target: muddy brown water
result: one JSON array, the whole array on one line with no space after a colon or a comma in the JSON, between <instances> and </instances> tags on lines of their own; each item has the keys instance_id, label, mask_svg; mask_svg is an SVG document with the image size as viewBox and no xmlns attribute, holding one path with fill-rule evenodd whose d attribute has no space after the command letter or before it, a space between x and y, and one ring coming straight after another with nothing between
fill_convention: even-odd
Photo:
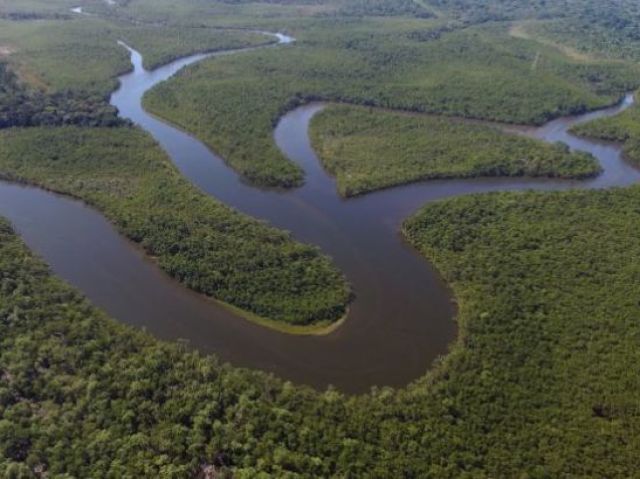
<instances>
[{"instance_id":1,"label":"muddy brown water","mask_svg":"<svg viewBox=\"0 0 640 479\"><path fill-rule=\"evenodd\" d=\"M357 294L346 323L327 336L293 336L267 329L236 316L215 302L193 292L168 277L98 213L80 202L36 188L0 182L0 215L8 217L27 244L50 264L54 272L82 291L95 304L120 321L145 329L163 340L183 340L204 353L212 353L234 365L265 370L292 381L324 389L329 383L348 393L366 392L371 386L402 386L424 374L437 356L444 355L456 336L455 311L452 293L431 264L404 243L399 232L400 222L426 203L448 197L489 191L548 190L626 186L640 181L640 172L623 160L620 146L573 137L567 131L573 124L616 114L634 102L630 94L617 106L575 117L557 119L539 128L516 128L517 132L551 142L563 141L573 149L590 152L600 161L604 171L598 177L583 181L536 180L517 178L430 181L401 186L350 199L339 198L333 178L324 171L310 145L308 133L309 121L325 105L316 103L303 106L285 115L276 126L275 140L284 153L306 171L305 186L286 192L260 189L247 185L224 161L195 138L147 114L140 105L143 94L184 67L207 58L236 52L192 55L149 72L143 69L141 55L130 49L134 70L120 78L121 86L110 99L124 117L135 121L158 141L184 176L204 192L243 212L291 232L296 239L319 246L345 274ZM277 35L282 49L293 39Z\"/></svg>"}]
</instances>

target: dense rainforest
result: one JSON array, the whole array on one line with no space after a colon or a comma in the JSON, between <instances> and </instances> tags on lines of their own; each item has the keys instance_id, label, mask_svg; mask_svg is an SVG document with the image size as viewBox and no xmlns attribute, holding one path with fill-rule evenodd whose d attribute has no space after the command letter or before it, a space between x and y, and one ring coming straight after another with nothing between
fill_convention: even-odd
<instances>
[{"instance_id":1,"label":"dense rainforest","mask_svg":"<svg viewBox=\"0 0 640 479\"><path fill-rule=\"evenodd\" d=\"M438 269L456 294L459 334L448 355L405 389L377 388L360 396L347 396L332 388L318 392L257 371L239 369L115 322L55 276L24 245L6 221L0 219L0 477L42 479L133 477L199 478L336 477L477 478L634 477L640 469L639 299L640 295L640 187L555 193L497 193L454 198L426 205L402 224L403 237ZM180 176L148 136L132 126L99 122L114 115L105 102L118 74L129 68L127 53L114 42L125 37L153 65L201 49L235 48L264 42L264 37L236 29L285 31L298 38L295 45L213 60L190 68L148 95L147 106L205 140L245 177L258 183L294 186L304 181L302 171L284 158L272 141L273 126L284 111L315 98L357 104L325 112L354 120L349 126L336 117L325 129L353 141L351 126L367 133L346 167L364 172L358 189L417 179L434 166L410 162L433 144L412 133L414 121L445 141L452 131L469 143L444 144L439 163L451 169L450 157L457 149L461 166L490 165L496 151L540 156L537 162L501 162L504 171L568 175L593 172L593 161L555 146L542 146L448 119L416 118L361 107L372 106L458 117L532 123L609 104L639 85L635 33L640 23L637 2L581 0L444 0L352 2L340 0L116 0L0 0L0 111L8 127L0 133L0 174L7 179L32 183L84 199L109 217L127 237L139 242L171 274L193 288L290 323L341 314L350 294L344 278L317 249L297 243L289 235L246 217L199 193ZM637 107L617 117L578 127L576 133L624 141L629 158L640 159ZM472 156L469 145L481 137L490 143ZM80 3L88 14L80 19L68 11ZM394 174L375 178L382 164ZM384 156L364 159L367 147ZM394 132L384 143L380 128ZM399 148L392 138L418 150Z\"/></svg>"},{"instance_id":2,"label":"dense rainforest","mask_svg":"<svg viewBox=\"0 0 640 479\"><path fill-rule=\"evenodd\" d=\"M629 0L621 0L613 2L573 2L574 8L568 9L565 15L557 17L551 15L543 22L529 22L525 24L527 30L531 32L533 36L555 42L559 45L572 48L582 54L587 54L603 59L617 60L624 59L637 61L640 57L640 36L638 32L638 23L640 19L640 11L637 2Z\"/></svg>"},{"instance_id":3,"label":"dense rainforest","mask_svg":"<svg viewBox=\"0 0 640 479\"><path fill-rule=\"evenodd\" d=\"M640 108L636 104L624 112L614 117L601 119L576 126L573 130L574 133L582 136L623 143L623 150L626 157L636 164L640 164Z\"/></svg>"},{"instance_id":4,"label":"dense rainforest","mask_svg":"<svg viewBox=\"0 0 640 479\"><path fill-rule=\"evenodd\" d=\"M272 43L275 39L256 32L238 30L224 31L207 28L161 28L145 25L135 27L121 21L113 25L91 18L88 23L67 20L64 25L49 22L12 25L0 33L17 45L7 62L0 64L0 127L40 127L8 130L2 134L0 177L7 179L32 183L80 198L104 211L126 236L138 243L171 275L195 290L214 297L246 311L248 317L263 324L293 332L316 330L344 316L351 292L343 277L316 248L298 243L286 234L240 214L203 195L180 176L157 146L143 132L128 127L128 122L119 118L103 92L114 82L104 70L114 75L127 69L120 61L128 55L115 41L120 37L143 51L150 67L202 48L208 50L231 49ZM80 67L73 82L67 81L69 67L97 54L105 63L100 70ZM57 129L41 128L64 125L82 127ZM94 38L91 27L107 38ZM176 216L175 207L183 213Z\"/></svg>"},{"instance_id":5,"label":"dense rainforest","mask_svg":"<svg viewBox=\"0 0 640 479\"><path fill-rule=\"evenodd\" d=\"M19 84L17 77L8 67L6 63L0 63L0 128L15 127L72 125L85 126L114 126L126 124L124 120L118 118L116 109L109 105L101 98L94 96L78 95L70 91L48 94L35 89L28 89Z\"/></svg>"},{"instance_id":6,"label":"dense rainforest","mask_svg":"<svg viewBox=\"0 0 640 479\"><path fill-rule=\"evenodd\" d=\"M267 44L276 42L276 39L258 32L237 30L223 30L196 27L188 28L165 27L161 29L154 26L142 26L137 28L123 28L119 35L122 40L139 51L144 53L143 58L144 68L151 70L169 62L174 59L197 52L206 51L229 50Z\"/></svg>"},{"instance_id":7,"label":"dense rainforest","mask_svg":"<svg viewBox=\"0 0 640 479\"><path fill-rule=\"evenodd\" d=\"M344 278L317 248L300 244L286 234L230 209L199 191L180 175L166 156L148 135L135 128L55 128L10 129L0 133L0 178L35 184L82 199L102 211L127 237L140 244L172 276L194 289L275 322L299 325L321 325L339 319L344 313L351 294Z\"/></svg>"},{"instance_id":8,"label":"dense rainforest","mask_svg":"<svg viewBox=\"0 0 640 479\"><path fill-rule=\"evenodd\" d=\"M348 106L330 106L313 118L310 130L313 145L326 169L336 176L338 190L342 196L352 196L378 189L418 180L489 176L535 176L569 178L582 178L599 174L600 168L596 160L588 154L572 152L563 144L551 145L521 136L503 133L495 127L443 118L408 115Z\"/></svg>"},{"instance_id":9,"label":"dense rainforest","mask_svg":"<svg viewBox=\"0 0 640 479\"><path fill-rule=\"evenodd\" d=\"M210 51L248 47L273 42L273 38L259 33L242 29L224 30L197 26L181 27L160 27L156 25L138 25L125 19L109 22L94 16L84 16L79 19L77 15L63 21L0 21L0 109L4 117L11 118L16 126L63 124L102 125L113 122L115 112L108 104L109 94L118 86L115 77L131 68L128 52L116 42L123 41L144 53L145 67L151 69L176 58L198 51ZM45 116L46 122L32 116Z\"/></svg>"},{"instance_id":10,"label":"dense rainforest","mask_svg":"<svg viewBox=\"0 0 640 479\"><path fill-rule=\"evenodd\" d=\"M421 3L414 0L350 0L342 2L341 7L336 10L338 16L346 15L347 16L355 15L364 16L415 16L421 18L429 18L435 15Z\"/></svg>"},{"instance_id":11,"label":"dense rainforest","mask_svg":"<svg viewBox=\"0 0 640 479\"><path fill-rule=\"evenodd\" d=\"M282 113L302 103L315 100L328 100L372 106L517 123L541 123L560 115L580 112L615 102L622 93L639 85L636 65L574 61L553 47L511 37L504 26L496 25L455 29L442 34L440 22L425 23L419 31L414 19L383 24L372 18L355 27L349 21L337 22L317 19L306 30L294 31L300 41L286 48L263 50L201 63L159 86L145 96L145 106L154 113L190 131L208 144L249 180L259 184L289 186L300 184L303 180L301 171L284 157L273 142L272 130ZM432 27L436 29L435 39L423 38Z\"/></svg>"},{"instance_id":12,"label":"dense rainforest","mask_svg":"<svg viewBox=\"0 0 640 479\"><path fill-rule=\"evenodd\" d=\"M346 397L332 389L320 394L262 374L219 365L215 360L157 340L107 319L49 273L3 223L0 239L0 470L4 477L74 477L194 477L206 467L233 472L233 477L559 477L633 477L638 468L640 381L635 368L639 360L638 289L639 263L627 260L637 256L640 190L636 187L624 190L558 193L492 194L453 199L428 206L404 225L406 237L436 264L455 289L460 305L460 339L443 364L424 378L402 390L381 389L360 397Z\"/></svg>"}]
</instances>

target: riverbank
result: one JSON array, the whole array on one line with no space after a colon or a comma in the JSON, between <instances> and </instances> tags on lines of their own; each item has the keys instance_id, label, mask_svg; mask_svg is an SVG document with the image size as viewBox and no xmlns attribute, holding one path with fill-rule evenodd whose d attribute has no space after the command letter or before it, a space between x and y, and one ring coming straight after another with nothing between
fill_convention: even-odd
<instances>
[{"instance_id":1,"label":"riverbank","mask_svg":"<svg viewBox=\"0 0 640 479\"><path fill-rule=\"evenodd\" d=\"M20 233L53 264L56 272L80 287L94 300L120 320L148 328L161 338L185 340L203 352L212 352L236 365L268 370L288 379L321 387L331 384L350 392L364 391L374 384L404 385L423 374L431 361L446 353L456 334L452 294L436 270L421 259L397 236L400 223L423 204L450 196L489 191L534 188L545 190L577 187L600 188L637 182L638 173L621 160L619 149L574 138L566 132L577 121L616 114L631 103L575 118L561 119L523 133L552 142L561 140L577 150L593 152L603 167L603 175L582 182L518 179L452 180L420 183L382 191L344 202L336 193L334 179L324 171L311 147L308 133L309 123L322 105L306 105L290 112L281 119L274 132L277 145L308 175L305 186L288 192L258 189L246 184L227 164L194 138L146 114L139 103L144 92L191 63L206 58L207 54L183 58L147 75L142 69L142 57L133 51L134 71L122 78L122 86L111 99L124 117L131 119L153 135L182 174L203 191L238 210L289 231L299 241L315 244L334 259L336 265L345 273L358 297L349 310L349 319L339 328L323 336L291 336L256 326L169 281L137 255L91 212L80 212L63 201L55 203L70 219L61 218L61 225L49 225L44 217L40 220L46 233L27 220L43 213L49 200L40 201L41 193L7 188L3 212L19 225ZM66 243L73 244L78 261L68 262ZM92 231L80 232L67 226L93 223ZM55 244L56 254L47 251L46 239ZM140 290L140 297L133 297L128 291ZM95 258L88 262L79 259L85 256ZM55 226L57 238L49 238ZM144 300L153 296L154 305Z\"/></svg>"}]
</instances>

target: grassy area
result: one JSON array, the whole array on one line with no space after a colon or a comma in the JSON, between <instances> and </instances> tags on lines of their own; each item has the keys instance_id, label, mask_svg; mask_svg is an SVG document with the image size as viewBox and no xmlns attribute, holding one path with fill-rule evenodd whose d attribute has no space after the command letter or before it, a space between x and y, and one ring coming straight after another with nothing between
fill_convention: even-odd
<instances>
[{"instance_id":1,"label":"grassy area","mask_svg":"<svg viewBox=\"0 0 640 479\"><path fill-rule=\"evenodd\" d=\"M571 59L555 48L529 40L511 38L506 27L493 25L457 30L443 29L442 21L389 18L324 19L320 17L306 22L304 31L290 27L299 40L294 46L207 61L160 85L145 96L145 106L154 113L193 133L222 155L236 170L255 183L290 186L302 182L302 172L285 158L273 143L273 126L283 111L308 100L321 99L447 115L522 123L540 123L559 115L580 112L613 102L626 90L638 84L638 66L622 64L612 67L611 62L582 62Z\"/></svg>"},{"instance_id":2,"label":"grassy area","mask_svg":"<svg viewBox=\"0 0 640 479\"><path fill-rule=\"evenodd\" d=\"M622 142L625 156L640 166L640 108L636 103L632 107L626 110L615 117L603 118L587 123L575 126L571 131L577 135L611 141Z\"/></svg>"},{"instance_id":3,"label":"grassy area","mask_svg":"<svg viewBox=\"0 0 640 479\"><path fill-rule=\"evenodd\" d=\"M141 244L148 254L156 258L162 268L189 287L267 319L293 325L326 325L343 317L350 293L343 277L317 249L297 243L286 234L240 214L199 192L180 175L155 143L145 134L134 128L86 129L68 127L56 129L33 128L0 131L0 171L3 178L31 183L83 199L104 213L129 238Z\"/></svg>"},{"instance_id":4,"label":"grassy area","mask_svg":"<svg viewBox=\"0 0 640 479\"><path fill-rule=\"evenodd\" d=\"M345 0L341 2L335 2L337 5L337 14L347 16L416 16L424 18L428 18L433 16L430 10L421 2L417 2L413 0Z\"/></svg>"},{"instance_id":5,"label":"grassy area","mask_svg":"<svg viewBox=\"0 0 640 479\"><path fill-rule=\"evenodd\" d=\"M359 107L343 106L330 106L314 117L310 130L313 145L327 170L336 176L338 189L343 196L351 196L394 185L426 179L489 176L540 176L570 178L580 178L597 174L600 170L597 161L591 155L570 152L562 145L551 145L528 138L502 133L498 129L462 121L443 118L409 115Z\"/></svg>"},{"instance_id":6,"label":"grassy area","mask_svg":"<svg viewBox=\"0 0 640 479\"><path fill-rule=\"evenodd\" d=\"M217 472L239 478L270 477L404 477L437 478L482 477L634 477L640 445L640 382L635 368L640 360L638 310L640 264L628 259L639 257L640 188L590 192L499 194L464 197L428 205L403 227L410 241L433 260L453 286L459 300L461 335L456 347L436 371L403 390L379 389L363 397L347 398L332 390L318 394L259 373L219 366L215 360L187 352L105 319L29 254L4 223L0 228L0 419L0 476L32 478L34 469L80 477L194 477L208 465L216 465Z\"/></svg>"}]
</instances>

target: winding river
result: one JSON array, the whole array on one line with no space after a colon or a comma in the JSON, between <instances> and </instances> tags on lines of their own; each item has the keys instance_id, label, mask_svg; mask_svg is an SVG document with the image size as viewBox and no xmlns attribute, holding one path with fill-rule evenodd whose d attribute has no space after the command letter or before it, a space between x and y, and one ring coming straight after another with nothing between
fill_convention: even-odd
<instances>
[{"instance_id":1,"label":"winding river","mask_svg":"<svg viewBox=\"0 0 640 479\"><path fill-rule=\"evenodd\" d=\"M306 185L292 191L263 190L247 185L235 172L198 140L146 113L140 105L143 94L184 67L207 58L236 52L203 53L183 58L150 72L143 69L140 53L130 49L134 70L120 77L121 86L110 99L124 117L129 118L149 132L167 152L180 171L200 189L243 212L290 231L300 241L316 244L334 260L353 286L357 296L346 322L333 333L323 336L292 336L264 328L238 317L215 302L190 291L167 276L97 212L75 200L34 188L0 182L0 215L8 217L29 246L49 263L55 273L82 291L95 304L120 321L143 328L165 340L184 340L204 353L212 352L235 365L270 371L286 379L324 389L329 383L348 393L364 392L374 385L402 386L424 374L435 358L446 353L456 334L453 295L433 267L402 241L399 231L401 221L427 202L458 195L503 190L590 188L625 186L640 181L640 172L624 161L619 146L572 137L567 131L573 124L616 114L634 102L630 94L617 106L575 117L557 119L539 128L513 127L512 131L552 142L563 141L574 149L590 152L599 159L604 171L598 177L584 181L537 180L520 178L428 181L397 187L346 200L338 196L333 178L324 171L309 143L308 129L311 118L323 108L323 104L308 104L285 115L276 126L275 139L282 151L306 171ZM283 50L292 39L282 34L275 34Z\"/></svg>"}]
</instances>

